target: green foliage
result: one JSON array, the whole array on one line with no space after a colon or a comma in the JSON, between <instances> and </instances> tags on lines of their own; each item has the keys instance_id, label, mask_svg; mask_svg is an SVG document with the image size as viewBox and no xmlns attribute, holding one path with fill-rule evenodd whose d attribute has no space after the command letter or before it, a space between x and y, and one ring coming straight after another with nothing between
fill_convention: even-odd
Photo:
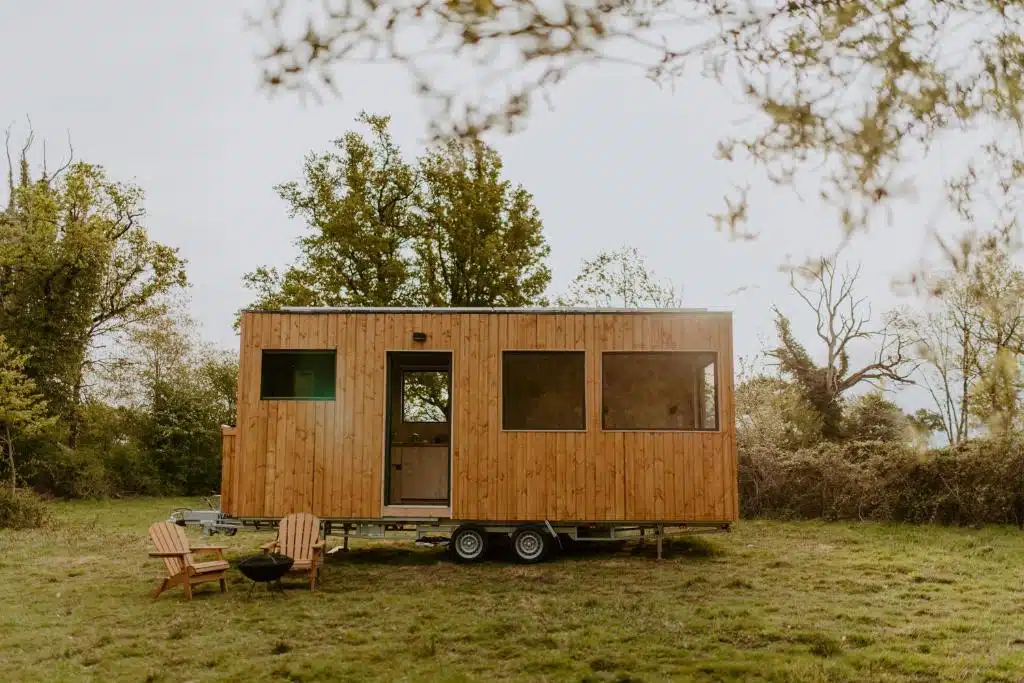
<instances>
[{"instance_id":1,"label":"green foliage","mask_svg":"<svg viewBox=\"0 0 1024 683\"><path fill-rule=\"evenodd\" d=\"M414 168L401 159L401 154L388 129L390 118L363 113L356 120L370 128L370 140L353 130L333 142L334 150L306 156L302 182L286 182L275 189L289 205L289 215L303 219L311 232L298 240L300 259L281 276L274 269L261 268L245 276L246 284L258 293L257 307L276 308L282 305L398 305L411 302L410 278L413 268L411 252L418 181Z\"/></svg>"},{"instance_id":2,"label":"green foliage","mask_svg":"<svg viewBox=\"0 0 1024 683\"><path fill-rule=\"evenodd\" d=\"M197 382L174 382L160 381L153 386L153 402L151 416L143 437L143 443L161 482L162 491L187 495L208 494L219 490L221 445L220 426L223 413L219 411L215 394Z\"/></svg>"},{"instance_id":3,"label":"green foliage","mask_svg":"<svg viewBox=\"0 0 1024 683\"><path fill-rule=\"evenodd\" d=\"M276 189L289 204L291 216L303 219L310 232L298 240L299 259L282 274L262 266L244 277L246 285L258 295L253 306L273 309L284 305L377 306L414 305L453 306L514 306L539 301L551 277L545 262L549 252L538 213L528 192L501 179L501 160L495 151L480 141L462 142L451 141L432 150L412 164L404 161L388 130L389 118L364 114L357 120L370 128L370 139L351 131L334 143L334 151L307 156L302 181L282 184Z\"/></svg>"},{"instance_id":4,"label":"green foliage","mask_svg":"<svg viewBox=\"0 0 1024 683\"><path fill-rule=\"evenodd\" d=\"M8 478L12 491L17 485L17 460L15 452L16 437L34 436L54 423L54 419L48 415L46 402L38 392L35 383L23 374L27 356L17 354L0 335L0 443L3 447Z\"/></svg>"},{"instance_id":5,"label":"green foliage","mask_svg":"<svg viewBox=\"0 0 1024 683\"><path fill-rule=\"evenodd\" d=\"M885 398L881 391L874 390L850 400L844 408L842 433L845 439L856 441L905 442L911 441L913 435L912 426L907 416L900 407Z\"/></svg>"},{"instance_id":6,"label":"green foliage","mask_svg":"<svg viewBox=\"0 0 1024 683\"><path fill-rule=\"evenodd\" d=\"M1005 249L986 252L966 272L946 271L933 276L928 284L935 295L924 311L902 314L901 321L902 334L912 341L916 353L922 364L921 381L932 398L936 415L941 419L942 429L950 443L962 443L971 431L983 430L992 434L1007 433L1021 426L1021 399L1024 383L1020 360L1024 347L1024 272Z\"/></svg>"},{"instance_id":7,"label":"green foliage","mask_svg":"<svg viewBox=\"0 0 1024 683\"><path fill-rule=\"evenodd\" d=\"M797 386L778 377L758 375L743 380L736 386L735 399L737 442L741 447L772 446L787 450L792 450L812 445L821 440L822 417Z\"/></svg>"},{"instance_id":8,"label":"green foliage","mask_svg":"<svg viewBox=\"0 0 1024 683\"><path fill-rule=\"evenodd\" d=\"M970 525L987 523L1024 525L1024 451L1018 434L1003 438L979 439L957 447L926 451L899 442L853 441L841 444L825 443L796 451L785 451L772 447L743 448L740 452L740 488L741 514L750 517L764 516L914 522Z\"/></svg>"},{"instance_id":9,"label":"green foliage","mask_svg":"<svg viewBox=\"0 0 1024 683\"><path fill-rule=\"evenodd\" d=\"M876 386L878 382L889 381L899 384L910 383L911 370L905 351L908 341L897 332L896 317L891 313L880 330L867 328L871 314L860 311L865 300L856 297L853 291L860 271L847 272L838 277L836 264L823 259L814 267L800 268L791 281L791 288L815 314L817 338L820 342L825 362L819 366L793 332L790 321L778 308L774 308L775 325L780 345L766 353L776 361L779 372L799 388L803 396L821 418L821 435L829 441L843 438L843 396L863 383ZM850 364L851 345L859 341L872 343L876 347L873 360L859 367ZM797 275L810 283L802 287L797 285Z\"/></svg>"},{"instance_id":10,"label":"green foliage","mask_svg":"<svg viewBox=\"0 0 1024 683\"><path fill-rule=\"evenodd\" d=\"M550 251L543 234L543 226L531 195L521 186L514 187L501 177L502 164L497 152L479 140L467 142L449 141L429 152L419 163L423 182L416 245L419 273L425 304L432 306L521 306L539 301L552 277L545 261Z\"/></svg>"},{"instance_id":11,"label":"green foliage","mask_svg":"<svg viewBox=\"0 0 1024 683\"><path fill-rule=\"evenodd\" d=\"M0 529L10 529L17 530L37 528L42 526L49 520L49 512L45 504L40 497L31 491L15 490L5 487L0 487Z\"/></svg>"},{"instance_id":12,"label":"green foliage","mask_svg":"<svg viewBox=\"0 0 1024 683\"><path fill-rule=\"evenodd\" d=\"M681 298L671 280L661 281L647 265L641 253L634 247L624 246L618 249L601 251L593 258L584 260L579 272L569 285L567 292L557 300L560 306L618 307L631 308L668 308L681 306Z\"/></svg>"},{"instance_id":13,"label":"green foliage","mask_svg":"<svg viewBox=\"0 0 1024 683\"><path fill-rule=\"evenodd\" d=\"M145 216L141 188L111 181L101 167L84 163L72 164L56 174L31 178L25 145L22 155L20 183L11 182L8 208L0 214L0 329L10 344L28 356L24 371L36 382L55 414L62 416L72 446L80 425L77 412L94 345L100 340L115 338L134 322L162 314L157 298L186 284L184 265L176 249L151 241L142 222Z\"/></svg>"},{"instance_id":14,"label":"green foliage","mask_svg":"<svg viewBox=\"0 0 1024 683\"><path fill-rule=\"evenodd\" d=\"M998 0L927 0L912 3L877 0L753 3L691 0L642 4L616 0L602 4L565 0L541 8L530 0L499 5L492 2L418 4L389 0L368 4L353 3L319 13L306 3L284 0L257 23L270 38L263 59L265 84L272 87L315 91L320 83L336 93L334 66L373 57L406 65L417 93L433 102L433 134L474 136L494 126L511 131L523 125L536 98L574 68L607 60L635 65L657 82L671 82L690 67L701 68L761 113L757 125L719 143L719 159L754 162L774 184L794 187L806 180L818 185L818 195L835 209L846 236L868 227L871 218L908 193L909 164L920 162L937 141L963 135L962 165L945 168L951 204L972 225L977 204L996 205L995 230L1003 241L1012 237L1022 197L1020 180L1024 175L1019 127L1024 119L1024 18L1016 4ZM746 188L740 188L717 217L718 226L739 237L752 237L746 224L750 214ZM973 230L964 235L958 254L949 246L950 259L961 269L972 249L985 244ZM448 65L479 88L451 89ZM410 37L422 33L456 38L451 41L418 43ZM508 61L491 58L499 48Z\"/></svg>"}]
</instances>

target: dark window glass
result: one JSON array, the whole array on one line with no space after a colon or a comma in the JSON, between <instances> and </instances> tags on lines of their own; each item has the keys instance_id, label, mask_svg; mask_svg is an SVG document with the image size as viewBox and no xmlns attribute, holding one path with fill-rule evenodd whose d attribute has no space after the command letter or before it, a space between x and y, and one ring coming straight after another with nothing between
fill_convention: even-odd
<instances>
[{"instance_id":1,"label":"dark window glass","mask_svg":"<svg viewBox=\"0 0 1024 683\"><path fill-rule=\"evenodd\" d=\"M503 430L562 431L585 430L585 353L576 351L504 351L503 355L502 382Z\"/></svg>"},{"instance_id":2,"label":"dark window glass","mask_svg":"<svg viewBox=\"0 0 1024 683\"><path fill-rule=\"evenodd\" d=\"M665 430L712 431L717 429L718 415L717 408L716 355L708 352L605 352L602 356L602 428L609 430L640 430L644 431Z\"/></svg>"},{"instance_id":3,"label":"dark window glass","mask_svg":"<svg viewBox=\"0 0 1024 683\"><path fill-rule=\"evenodd\" d=\"M336 351L290 351L264 350L262 356L261 381L261 400L281 399L304 400L335 400Z\"/></svg>"}]
</instances>

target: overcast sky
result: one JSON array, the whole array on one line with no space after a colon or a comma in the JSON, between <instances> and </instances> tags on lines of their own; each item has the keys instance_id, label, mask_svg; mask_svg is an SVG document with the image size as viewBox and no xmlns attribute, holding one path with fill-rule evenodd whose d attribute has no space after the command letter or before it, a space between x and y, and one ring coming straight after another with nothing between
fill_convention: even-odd
<instances>
[{"instance_id":1,"label":"overcast sky","mask_svg":"<svg viewBox=\"0 0 1024 683\"><path fill-rule=\"evenodd\" d=\"M304 104L291 94L269 97L259 86L258 35L245 28L244 11L262 4L238 1L181 0L171 3L106 0L82 2L0 0L0 117L24 135L28 114L52 161L70 131L76 158L104 165L115 179L135 182L145 188L151 237L178 247L189 262L191 307L207 338L225 346L238 346L231 327L234 311L251 301L240 276L260 264L285 265L295 254L292 243L303 227L290 219L271 186L298 177L303 156L352 128L359 110L392 114L395 137L410 158L421 151L426 131L425 111L398 67L354 67L342 73L343 99ZM814 329L777 267L789 257L801 259L834 245L839 236L832 212L803 202L789 190L770 187L757 170L713 160L714 143L752 114L718 85L695 76L663 91L628 68L600 67L576 73L553 94L554 110L538 109L525 131L512 137L490 136L504 158L506 176L534 194L552 248L553 292L561 291L585 257L629 243L642 251L655 271L682 287L686 306L733 310L737 354L750 355L772 334L770 308L774 303L793 315L798 335L812 342ZM926 190L898 210L894 227L880 225L846 254L853 261L863 261L860 293L870 298L876 315L901 301L889 284L915 264L928 245L925 229L942 197ZM715 232L709 213L721 209L723 196L734 183L752 183L756 201L751 224L763 234L755 243L737 243Z\"/></svg>"}]
</instances>

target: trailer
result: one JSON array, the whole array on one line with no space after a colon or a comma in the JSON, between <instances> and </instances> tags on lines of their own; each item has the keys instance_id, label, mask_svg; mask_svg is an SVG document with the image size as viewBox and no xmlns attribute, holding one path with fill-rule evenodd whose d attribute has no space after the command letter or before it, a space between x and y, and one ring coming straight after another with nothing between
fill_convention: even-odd
<instances>
[{"instance_id":1,"label":"trailer","mask_svg":"<svg viewBox=\"0 0 1024 683\"><path fill-rule=\"evenodd\" d=\"M666 533L727 529L738 517L731 313L696 309L434 308L287 308L279 310L246 310L241 315L237 426L224 428L220 511L225 519L256 528L273 526L288 512L311 512L322 519L325 533L377 539L398 531L448 544L460 562L481 561L495 535L507 536L519 561L538 562L564 537L579 541L631 538L650 533L659 544Z\"/></svg>"}]
</instances>

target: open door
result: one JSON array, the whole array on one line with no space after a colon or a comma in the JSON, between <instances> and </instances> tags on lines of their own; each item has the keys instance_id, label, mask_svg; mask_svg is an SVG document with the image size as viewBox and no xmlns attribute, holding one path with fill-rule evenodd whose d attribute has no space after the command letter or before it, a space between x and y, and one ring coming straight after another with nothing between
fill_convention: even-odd
<instances>
[{"instance_id":1,"label":"open door","mask_svg":"<svg viewBox=\"0 0 1024 683\"><path fill-rule=\"evenodd\" d=\"M448 506L450 501L451 442L451 352L408 352L388 352L386 474L386 506Z\"/></svg>"}]
</instances>

